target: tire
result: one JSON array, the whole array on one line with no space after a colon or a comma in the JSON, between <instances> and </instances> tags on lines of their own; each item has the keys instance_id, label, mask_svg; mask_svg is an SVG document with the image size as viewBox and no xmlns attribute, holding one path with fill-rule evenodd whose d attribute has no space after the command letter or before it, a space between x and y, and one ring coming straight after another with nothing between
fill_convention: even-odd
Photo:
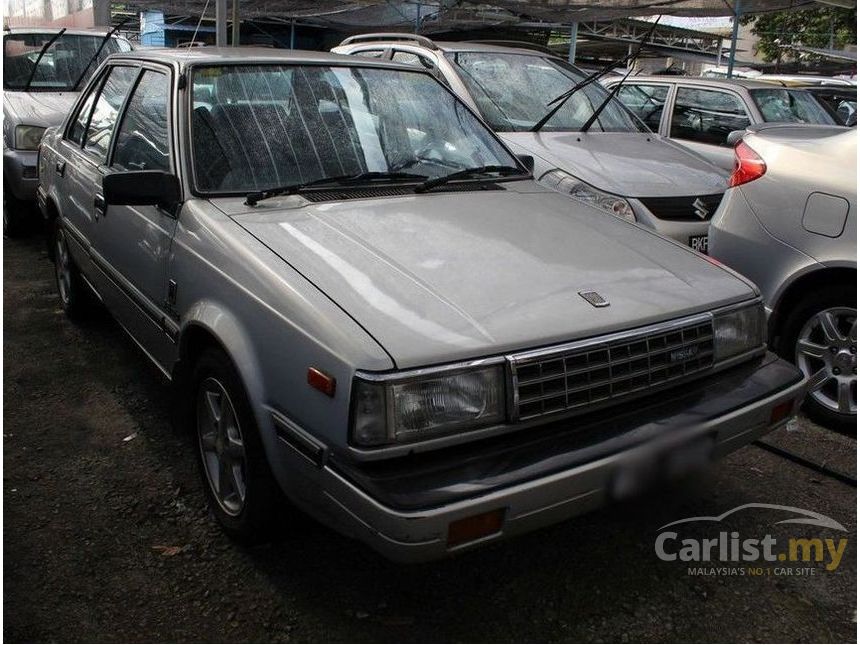
<instances>
[{"instance_id":1,"label":"tire","mask_svg":"<svg viewBox=\"0 0 860 645\"><path fill-rule=\"evenodd\" d=\"M856 433L857 368L856 339L856 293L850 286L827 286L801 299L787 316L783 324L777 349L782 357L796 364L810 380L810 389L803 407L811 418L827 427L841 432Z\"/></svg>"},{"instance_id":2,"label":"tire","mask_svg":"<svg viewBox=\"0 0 860 645\"><path fill-rule=\"evenodd\" d=\"M68 317L75 320L85 318L91 307L92 303L90 294L82 279L79 271L69 250L67 234L60 224L59 218L55 218L53 222L50 237L54 251L53 256L56 284L62 308Z\"/></svg>"},{"instance_id":3,"label":"tire","mask_svg":"<svg viewBox=\"0 0 860 645\"><path fill-rule=\"evenodd\" d=\"M257 544L271 539L277 524L276 518L285 511L285 503L267 461L258 430L242 381L228 356L221 349L207 348L202 352L193 369L190 385L191 428L194 432L200 471L209 507L224 531L233 539L244 544Z\"/></svg>"},{"instance_id":4,"label":"tire","mask_svg":"<svg viewBox=\"0 0 860 645\"><path fill-rule=\"evenodd\" d=\"M4 181L3 204L3 233L5 237L19 237L27 232L29 220L28 216L33 209L32 205L25 201L17 198L11 191Z\"/></svg>"}]
</instances>

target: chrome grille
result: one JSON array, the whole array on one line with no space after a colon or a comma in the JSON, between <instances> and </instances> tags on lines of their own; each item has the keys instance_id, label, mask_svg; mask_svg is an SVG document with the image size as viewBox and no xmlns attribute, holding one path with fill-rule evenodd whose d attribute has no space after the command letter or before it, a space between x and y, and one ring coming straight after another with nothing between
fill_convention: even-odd
<instances>
[{"instance_id":1,"label":"chrome grille","mask_svg":"<svg viewBox=\"0 0 860 645\"><path fill-rule=\"evenodd\" d=\"M707 369L713 365L713 323L708 315L684 323L649 328L635 332L614 335L573 344L559 349L525 353L510 357L513 382L513 419L521 420L574 410L580 411L609 400L633 395Z\"/></svg>"}]
</instances>

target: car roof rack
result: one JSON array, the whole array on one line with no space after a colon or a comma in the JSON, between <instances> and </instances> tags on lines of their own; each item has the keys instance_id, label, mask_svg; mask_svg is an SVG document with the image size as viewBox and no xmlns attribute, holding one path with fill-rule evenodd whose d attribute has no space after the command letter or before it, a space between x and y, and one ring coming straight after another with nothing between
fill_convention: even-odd
<instances>
[{"instance_id":1,"label":"car roof rack","mask_svg":"<svg viewBox=\"0 0 860 645\"><path fill-rule=\"evenodd\" d=\"M478 40L468 40L463 42L478 44L483 44L527 49L559 57L559 54L546 46L534 43L528 41L510 40L484 39Z\"/></svg>"},{"instance_id":2,"label":"car roof rack","mask_svg":"<svg viewBox=\"0 0 860 645\"><path fill-rule=\"evenodd\" d=\"M388 32L378 33L359 34L348 37L341 42L339 46L362 42L381 41L413 41L422 46L432 50L438 50L439 48L432 40L424 36L408 33Z\"/></svg>"}]
</instances>

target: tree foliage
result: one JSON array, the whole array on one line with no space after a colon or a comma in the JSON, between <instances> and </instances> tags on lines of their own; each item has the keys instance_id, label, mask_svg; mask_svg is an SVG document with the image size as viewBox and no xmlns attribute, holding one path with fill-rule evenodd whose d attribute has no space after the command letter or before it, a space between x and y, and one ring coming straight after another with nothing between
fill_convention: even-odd
<instances>
[{"instance_id":1,"label":"tree foliage","mask_svg":"<svg viewBox=\"0 0 860 645\"><path fill-rule=\"evenodd\" d=\"M791 45L801 45L811 47L842 49L845 45L856 43L857 31L857 9L823 7L814 9L776 12L742 16L740 24L752 24L751 32L759 38L756 49L766 62L795 60L798 54L787 47Z\"/></svg>"}]
</instances>

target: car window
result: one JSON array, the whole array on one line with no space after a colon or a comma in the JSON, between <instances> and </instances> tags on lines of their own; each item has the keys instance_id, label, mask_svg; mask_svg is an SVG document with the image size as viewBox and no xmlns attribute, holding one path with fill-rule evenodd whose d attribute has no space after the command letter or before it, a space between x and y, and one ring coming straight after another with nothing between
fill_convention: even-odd
<instances>
[{"instance_id":1,"label":"car window","mask_svg":"<svg viewBox=\"0 0 860 645\"><path fill-rule=\"evenodd\" d=\"M488 52L456 52L449 55L482 115L494 130L501 132L528 131L548 113L552 100L584 79L582 72L560 59L535 55ZM579 130L606 98L608 91L595 81L574 93L545 125L543 131L568 131ZM633 118L620 102L614 99L606 107L592 126L590 131L631 132L644 130L644 126Z\"/></svg>"},{"instance_id":2,"label":"car window","mask_svg":"<svg viewBox=\"0 0 860 645\"><path fill-rule=\"evenodd\" d=\"M423 56L421 56L411 52L399 51L395 51L392 56L392 61L420 66L426 69L431 70L435 69L434 63Z\"/></svg>"},{"instance_id":3,"label":"car window","mask_svg":"<svg viewBox=\"0 0 860 645\"><path fill-rule=\"evenodd\" d=\"M716 145L727 145L727 137L732 131L745 129L750 123L743 103L739 96L732 93L716 90L687 87L679 87L676 94L672 116L670 137Z\"/></svg>"},{"instance_id":4,"label":"car window","mask_svg":"<svg viewBox=\"0 0 860 645\"><path fill-rule=\"evenodd\" d=\"M72 91L80 77L83 84L105 58L113 53L129 51L130 47L126 40L112 37L101 46L103 35L81 35L65 33L54 41L44 52L40 60L38 55L42 49L54 36L56 32L32 33L12 33L4 35L4 67L3 84L5 90L22 90L31 77L30 91Z\"/></svg>"},{"instance_id":5,"label":"car window","mask_svg":"<svg viewBox=\"0 0 860 645\"><path fill-rule=\"evenodd\" d=\"M96 97L101 88L103 78L93 85L83 102L77 114L68 131L66 139L80 146L82 142L82 138L91 114L93 105Z\"/></svg>"},{"instance_id":6,"label":"car window","mask_svg":"<svg viewBox=\"0 0 860 645\"><path fill-rule=\"evenodd\" d=\"M110 71L95 102L87 131L84 140L84 150L89 152L101 160L105 159L120 108L138 73L138 68L125 66L115 66Z\"/></svg>"},{"instance_id":7,"label":"car window","mask_svg":"<svg viewBox=\"0 0 860 645\"><path fill-rule=\"evenodd\" d=\"M832 125L836 122L821 105L814 99L812 95L804 90L792 90L784 88L753 89L749 91L766 122L783 122L825 124Z\"/></svg>"},{"instance_id":8,"label":"car window","mask_svg":"<svg viewBox=\"0 0 860 645\"><path fill-rule=\"evenodd\" d=\"M669 89L669 85L632 84L624 83L617 93L618 98L651 129L655 131L659 130L667 96Z\"/></svg>"},{"instance_id":9,"label":"car window","mask_svg":"<svg viewBox=\"0 0 860 645\"><path fill-rule=\"evenodd\" d=\"M379 49L374 49L372 50L362 50L354 52L352 55L363 57L374 58L382 58L385 50Z\"/></svg>"},{"instance_id":10,"label":"car window","mask_svg":"<svg viewBox=\"0 0 860 645\"><path fill-rule=\"evenodd\" d=\"M431 76L421 72L352 66L253 65L196 66L192 79L192 104L197 106L191 114L192 158L196 189L203 192L242 193L339 176L373 172L405 172L429 178L486 165L517 166L517 162L480 120ZM198 101L198 90L212 100L210 107Z\"/></svg>"},{"instance_id":11,"label":"car window","mask_svg":"<svg viewBox=\"0 0 860 645\"><path fill-rule=\"evenodd\" d=\"M169 81L166 74L150 70L145 70L130 99L117 134L117 141L112 162L113 166L121 170L170 170L168 125Z\"/></svg>"}]
</instances>

